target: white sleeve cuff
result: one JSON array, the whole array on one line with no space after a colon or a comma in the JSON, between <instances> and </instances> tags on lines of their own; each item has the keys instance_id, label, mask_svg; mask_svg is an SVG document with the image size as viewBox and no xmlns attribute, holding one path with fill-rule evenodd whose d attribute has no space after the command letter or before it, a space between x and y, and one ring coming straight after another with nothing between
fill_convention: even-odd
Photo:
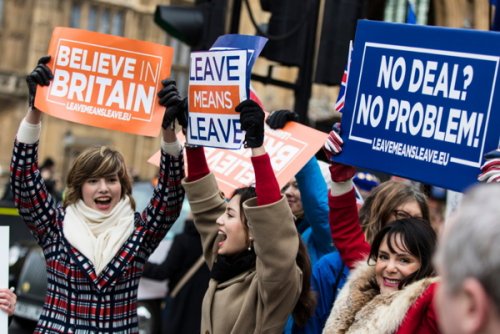
<instances>
[{"instance_id":1,"label":"white sleeve cuff","mask_svg":"<svg viewBox=\"0 0 500 334\"><path fill-rule=\"evenodd\" d=\"M18 129L17 136L16 136L18 141L22 143L29 144L33 144L37 142L39 140L41 131L41 123L36 124L32 124L28 122L23 118Z\"/></svg>"},{"instance_id":2,"label":"white sleeve cuff","mask_svg":"<svg viewBox=\"0 0 500 334\"><path fill-rule=\"evenodd\" d=\"M334 196L339 196L344 194L352 190L354 186L352 179L348 180L343 182L336 182L330 181L330 185L331 193Z\"/></svg>"},{"instance_id":3,"label":"white sleeve cuff","mask_svg":"<svg viewBox=\"0 0 500 334\"><path fill-rule=\"evenodd\" d=\"M176 141L171 143L167 143L162 137L161 139L161 148L168 154L172 156L177 157L181 154L182 150L182 146L177 139Z\"/></svg>"}]
</instances>

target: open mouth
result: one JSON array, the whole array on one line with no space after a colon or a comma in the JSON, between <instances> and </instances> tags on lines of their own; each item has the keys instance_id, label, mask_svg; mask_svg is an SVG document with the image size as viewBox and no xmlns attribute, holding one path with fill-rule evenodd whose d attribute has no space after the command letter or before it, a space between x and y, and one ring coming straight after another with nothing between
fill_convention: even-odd
<instances>
[{"instance_id":1,"label":"open mouth","mask_svg":"<svg viewBox=\"0 0 500 334\"><path fill-rule=\"evenodd\" d=\"M398 287L401 280L395 279L384 278L384 285L390 287Z\"/></svg>"},{"instance_id":2,"label":"open mouth","mask_svg":"<svg viewBox=\"0 0 500 334\"><path fill-rule=\"evenodd\" d=\"M219 230L218 231L218 235L217 239L218 243L217 244L219 248L222 247L222 246L227 238L227 236L223 231Z\"/></svg>"},{"instance_id":3,"label":"open mouth","mask_svg":"<svg viewBox=\"0 0 500 334\"><path fill-rule=\"evenodd\" d=\"M94 202L96 205L98 209L105 209L109 208L109 207L111 203L111 197L102 197L95 199Z\"/></svg>"}]
</instances>

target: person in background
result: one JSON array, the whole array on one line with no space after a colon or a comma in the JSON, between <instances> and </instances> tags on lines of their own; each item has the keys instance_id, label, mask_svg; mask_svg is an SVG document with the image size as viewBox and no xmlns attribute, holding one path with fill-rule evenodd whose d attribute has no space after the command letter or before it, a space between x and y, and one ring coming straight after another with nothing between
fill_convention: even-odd
<instances>
[{"instance_id":1,"label":"person in background","mask_svg":"<svg viewBox=\"0 0 500 334\"><path fill-rule=\"evenodd\" d=\"M200 240L200 236L193 222L192 214L189 214L184 223L184 228L183 232L175 236L166 258L162 263L158 264L147 262L144 269L144 277L157 280L163 280L168 279L168 285L170 296L167 297L167 302L165 308L166 316L163 322L161 333L167 334L170 333L175 334L179 333L186 334L200 334L201 310L202 301L208 286L208 282L210 278L210 272L204 261L198 266L198 261L203 254ZM195 267L193 273L185 283L181 287L177 287L194 265ZM174 297L172 294L177 289L177 293Z\"/></svg>"},{"instance_id":2,"label":"person in background","mask_svg":"<svg viewBox=\"0 0 500 334\"><path fill-rule=\"evenodd\" d=\"M364 200L369 195L372 190L380 184L380 179L375 175L371 173L367 172L359 171L354 175L353 180L354 185L356 186Z\"/></svg>"},{"instance_id":3,"label":"person in background","mask_svg":"<svg viewBox=\"0 0 500 334\"><path fill-rule=\"evenodd\" d=\"M62 201L62 193L59 189L59 181L56 176L55 167L55 163L52 158L48 157L43 162L39 167L40 172L46 186L47 191L58 203ZM10 182L6 184L2 200L7 200L12 201L13 199Z\"/></svg>"},{"instance_id":4,"label":"person in background","mask_svg":"<svg viewBox=\"0 0 500 334\"><path fill-rule=\"evenodd\" d=\"M59 188L59 181L56 175L55 167L55 163L53 159L49 157L47 157L40 166L39 169L47 190L55 199L56 201L60 202L62 199L62 194Z\"/></svg>"},{"instance_id":5,"label":"person in background","mask_svg":"<svg viewBox=\"0 0 500 334\"><path fill-rule=\"evenodd\" d=\"M47 294L41 315L34 333L76 333L89 332L129 334L138 332L137 301L138 286L144 264L180 214L184 196L181 180L184 176L182 148L177 139L170 120L171 111L167 110L162 123L160 177L149 204L142 213L135 212L135 203L131 193L131 182L123 156L115 150L108 147L92 147L79 154L68 173L66 195L61 207L49 193L39 170L37 153L41 128L41 112L33 106L38 85L48 86L53 76L48 64L50 56L40 58L37 66L27 77L29 92L29 108L19 127L15 142L11 164L11 185L15 203L20 214L43 251L47 266Z\"/></svg>"},{"instance_id":6,"label":"person in background","mask_svg":"<svg viewBox=\"0 0 500 334\"><path fill-rule=\"evenodd\" d=\"M321 170L317 159L313 156L289 182L283 187L281 191L286 197L289 205L295 217L295 224L300 235L307 248L312 266L323 257L335 251L332 242L330 229L328 221L327 185ZM266 122L271 129L282 129L289 122L298 120L298 115L294 112L287 110L276 110L267 117ZM304 332L305 328L301 328L294 322L293 317L289 317L284 333L299 333ZM308 320L313 321L313 317ZM313 287L313 291L317 290Z\"/></svg>"},{"instance_id":7,"label":"person in background","mask_svg":"<svg viewBox=\"0 0 500 334\"><path fill-rule=\"evenodd\" d=\"M500 333L500 288L498 281L500 274L500 210L499 200L500 196L500 149L486 154L487 159L481 169L479 180L485 182L474 186L466 191L458 208L451 216L445 225L435 258L436 269L442 278L442 282L438 290L435 303L440 327L444 334L471 334L480 333L487 334Z\"/></svg>"},{"instance_id":8,"label":"person in background","mask_svg":"<svg viewBox=\"0 0 500 334\"><path fill-rule=\"evenodd\" d=\"M433 227L438 234L444 225L445 219L446 203L447 193L446 189L440 187L429 185L422 185L423 191L427 195L430 217L430 221Z\"/></svg>"},{"instance_id":9,"label":"person in background","mask_svg":"<svg viewBox=\"0 0 500 334\"><path fill-rule=\"evenodd\" d=\"M286 197L289 205L296 219L295 223L298 231L307 248L311 261L312 265L324 255L334 251L328 221L327 185L324 179L317 159L313 156L301 169L281 190ZM294 112L287 110L276 110L269 115L266 121L270 128L275 129L281 129L289 122L298 120L298 115Z\"/></svg>"},{"instance_id":10,"label":"person in background","mask_svg":"<svg viewBox=\"0 0 500 334\"><path fill-rule=\"evenodd\" d=\"M333 304L337 297L339 292L343 287L349 274L349 268L343 262L339 252L337 250L325 255L315 263L312 270L311 279L311 289L315 292L316 300L316 306L314 312L305 325L301 326L294 324L292 333L296 334L304 333L321 333L325 325L327 319L330 314Z\"/></svg>"},{"instance_id":11,"label":"person in background","mask_svg":"<svg viewBox=\"0 0 500 334\"><path fill-rule=\"evenodd\" d=\"M183 182L197 228L200 233L205 260L211 271L211 278L202 305L201 333L281 333L289 314L293 312L297 319L304 321L311 315L314 302L309 287L310 264L308 255L295 227L293 215L285 197L280 193L280 189L264 146L264 112L258 104L251 100L245 100L234 109L240 113L241 130L245 131L244 145L251 150L251 160L255 174L255 186L236 189L228 201L219 190L214 175L209 170L203 147L186 147L188 173ZM187 114L187 107L173 84L171 95ZM180 122L187 127L187 121Z\"/></svg>"}]
</instances>

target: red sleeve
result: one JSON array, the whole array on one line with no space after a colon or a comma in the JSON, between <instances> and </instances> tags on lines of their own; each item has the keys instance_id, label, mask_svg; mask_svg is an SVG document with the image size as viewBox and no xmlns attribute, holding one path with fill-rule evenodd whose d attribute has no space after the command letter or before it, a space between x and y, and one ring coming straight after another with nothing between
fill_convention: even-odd
<instances>
[{"instance_id":1,"label":"red sleeve","mask_svg":"<svg viewBox=\"0 0 500 334\"><path fill-rule=\"evenodd\" d=\"M358 211L356 201L354 188L352 190L344 194L337 196L333 196L329 192L329 205L330 209L329 216L330 227L334 244L339 251L342 259L347 266L352 269L357 262L366 258L370 251L370 246L366 241L359 222Z\"/></svg>"},{"instance_id":2,"label":"red sleeve","mask_svg":"<svg viewBox=\"0 0 500 334\"><path fill-rule=\"evenodd\" d=\"M417 299L407 312L403 321L395 334L438 334L440 333L437 322L437 317L434 306L433 300L438 283L432 283Z\"/></svg>"},{"instance_id":3,"label":"red sleeve","mask_svg":"<svg viewBox=\"0 0 500 334\"><path fill-rule=\"evenodd\" d=\"M279 185L275 176L270 160L268 153L262 155L250 158L251 159L255 173L256 184L257 202L258 206L270 204L276 202L281 199L281 195Z\"/></svg>"},{"instance_id":4,"label":"red sleeve","mask_svg":"<svg viewBox=\"0 0 500 334\"><path fill-rule=\"evenodd\" d=\"M206 159L203 147L186 147L187 167L187 180L191 182L200 179L205 176L209 174L210 172Z\"/></svg>"}]
</instances>

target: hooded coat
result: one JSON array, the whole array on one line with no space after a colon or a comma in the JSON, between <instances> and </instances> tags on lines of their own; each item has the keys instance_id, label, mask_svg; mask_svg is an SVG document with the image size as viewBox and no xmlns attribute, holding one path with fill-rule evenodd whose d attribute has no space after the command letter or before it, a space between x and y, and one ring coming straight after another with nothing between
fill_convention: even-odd
<instances>
[{"instance_id":1,"label":"hooded coat","mask_svg":"<svg viewBox=\"0 0 500 334\"><path fill-rule=\"evenodd\" d=\"M376 333L380 334L405 333L414 333L418 334L431 333L439 333L432 301L437 283L439 279L435 277L428 277L412 283L399 290L385 294L381 294L375 284L375 267L369 265L363 260L351 273L346 284L339 294L325 326L323 333L328 334L344 333L361 334Z\"/></svg>"}]
</instances>

